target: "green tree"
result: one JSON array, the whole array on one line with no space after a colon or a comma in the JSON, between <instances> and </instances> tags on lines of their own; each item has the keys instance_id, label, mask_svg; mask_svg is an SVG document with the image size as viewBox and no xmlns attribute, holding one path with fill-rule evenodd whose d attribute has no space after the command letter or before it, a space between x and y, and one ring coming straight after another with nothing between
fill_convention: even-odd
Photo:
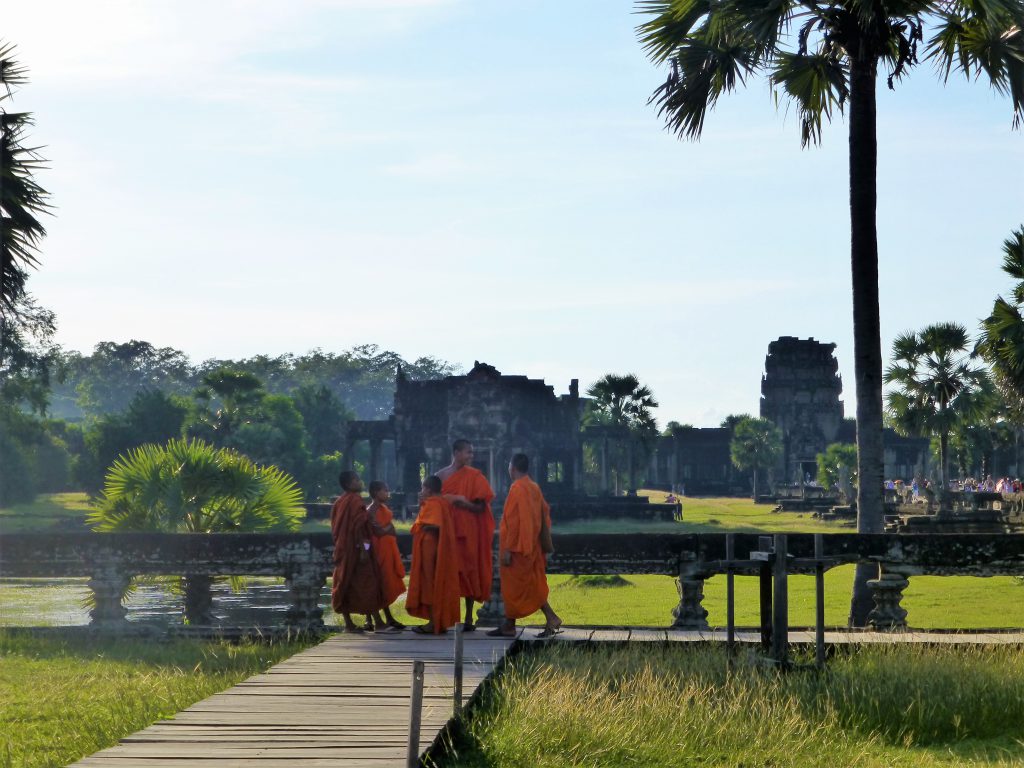
<instances>
[{"instance_id":1,"label":"green tree","mask_svg":"<svg viewBox=\"0 0 1024 768\"><path fill-rule=\"evenodd\" d=\"M37 266L39 244L46 232L38 216L49 212L48 193L35 180L35 175L45 164L36 149L24 146L28 127L33 123L31 112L8 112L4 103L12 98L15 89L27 82L27 69L13 58L14 46L0 42L0 321L0 332L7 333L7 323L15 323L19 315L18 305L25 292L26 270Z\"/></svg>"},{"instance_id":2,"label":"green tree","mask_svg":"<svg viewBox=\"0 0 1024 768\"><path fill-rule=\"evenodd\" d=\"M1009 300L997 295L991 314L983 321L978 349L991 368L994 380L1009 407L1014 413L1018 422L1024 418L1024 318L1021 311L1024 306L1024 225L1003 242L1003 258L1002 270L1016 281Z\"/></svg>"},{"instance_id":3,"label":"green tree","mask_svg":"<svg viewBox=\"0 0 1024 768\"><path fill-rule=\"evenodd\" d=\"M647 385L642 385L634 374L621 375L609 373L590 386L586 393L590 399L586 419L588 423L600 424L621 429L625 444L617 444L612 454L615 473L616 494L620 491L622 477L628 473L630 486L635 488L635 449L648 450L653 444L652 440L657 434L657 423L652 411L659 405ZM624 474L623 464L628 465Z\"/></svg>"},{"instance_id":4,"label":"green tree","mask_svg":"<svg viewBox=\"0 0 1024 768\"><path fill-rule=\"evenodd\" d=\"M671 131L684 138L699 139L707 112L723 93L731 92L753 75L766 73L773 92L792 101L797 109L803 146L820 143L823 118L830 121L834 110L849 110L849 168L852 290L858 460L858 532L877 533L883 528L882 359L878 297L876 89L880 66L887 70L886 84L891 88L919 62L919 48L947 80L954 70L970 79L982 77L1011 98L1015 128L1024 116L1024 7L1020 0L787 0L781 3L758 0L639 0L638 11L652 17L637 28L640 40L652 62L669 65L669 75L650 97ZM872 606L866 581L874 575L868 567L858 567L850 622L862 626Z\"/></svg>"},{"instance_id":5,"label":"green tree","mask_svg":"<svg viewBox=\"0 0 1024 768\"><path fill-rule=\"evenodd\" d=\"M940 477L942 490L948 489L949 471L949 436L958 426L968 423L980 416L990 391L987 387L987 373L975 365L971 357L971 342L964 327L955 323L939 323L928 326L919 332L905 332L893 341L892 362L884 375L886 383L895 386L887 395L887 407L891 425L902 435L936 435L940 441Z\"/></svg>"},{"instance_id":6,"label":"green tree","mask_svg":"<svg viewBox=\"0 0 1024 768\"><path fill-rule=\"evenodd\" d=\"M86 426L84 432L84 445L75 469L75 475L82 488L91 493L97 493L102 487L107 470L119 456L147 443L162 444L173 438L180 437L185 419L189 411L189 404L182 397L167 394L159 390L140 390L133 398L123 413L103 415Z\"/></svg>"},{"instance_id":7,"label":"green tree","mask_svg":"<svg viewBox=\"0 0 1024 768\"><path fill-rule=\"evenodd\" d=\"M834 443L827 446L825 452L817 454L816 461L818 469L817 482L822 486L828 489L838 487L848 502L852 500L849 496L848 484L856 488L857 482L856 468L857 462L857 452L855 444L845 443Z\"/></svg>"},{"instance_id":8,"label":"green tree","mask_svg":"<svg viewBox=\"0 0 1024 768\"><path fill-rule=\"evenodd\" d=\"M355 418L354 414L347 410L341 400L327 386L302 385L292 395L295 405L301 415L306 430L308 446L312 455L317 457L336 453L344 450L347 423Z\"/></svg>"},{"instance_id":9,"label":"green tree","mask_svg":"<svg viewBox=\"0 0 1024 768\"><path fill-rule=\"evenodd\" d=\"M730 453L733 464L742 471L752 471L753 499L758 499L758 472L766 472L776 465L783 448L782 432L768 419L747 417L735 425L730 446Z\"/></svg>"}]
</instances>

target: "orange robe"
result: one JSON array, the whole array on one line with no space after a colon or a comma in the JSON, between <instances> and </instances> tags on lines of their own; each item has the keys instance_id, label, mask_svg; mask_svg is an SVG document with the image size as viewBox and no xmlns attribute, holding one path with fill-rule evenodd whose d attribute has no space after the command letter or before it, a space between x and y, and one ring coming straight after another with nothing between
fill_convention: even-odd
<instances>
[{"instance_id":1,"label":"orange robe","mask_svg":"<svg viewBox=\"0 0 1024 768\"><path fill-rule=\"evenodd\" d=\"M539 539L542 519L550 526L550 509L537 484L529 478L520 478L512 484L504 505L499 534L499 551L511 553L511 563L507 566L502 563L500 570L501 591L507 618L516 619L526 617L538 610L547 600L549 592L545 574L546 556L541 550Z\"/></svg>"},{"instance_id":2,"label":"orange robe","mask_svg":"<svg viewBox=\"0 0 1024 768\"><path fill-rule=\"evenodd\" d=\"M405 575L405 570L395 536L391 535L374 536L373 543L373 548L379 568L382 589L385 602L390 606L406 589L404 581ZM393 519L393 513L386 505L378 504L375 517L377 526L384 528L391 524Z\"/></svg>"},{"instance_id":3,"label":"orange robe","mask_svg":"<svg viewBox=\"0 0 1024 768\"><path fill-rule=\"evenodd\" d=\"M335 565L332 582L332 608L337 613L356 613L365 614L380 610L386 605L381 590L378 563L372 552L365 550L364 543L372 541L372 529L368 512L360 493L346 493L337 499L332 509L331 526L334 543L334 559ZM366 552L365 558L360 556Z\"/></svg>"},{"instance_id":4,"label":"orange robe","mask_svg":"<svg viewBox=\"0 0 1024 768\"><path fill-rule=\"evenodd\" d=\"M442 633L458 622L460 615L459 577L454 524L451 507L441 496L430 496L422 501L416 521L412 527L413 547L409 588L406 600L406 609L409 614L432 622L435 633ZM435 526L438 530L425 530L426 525Z\"/></svg>"},{"instance_id":5,"label":"orange robe","mask_svg":"<svg viewBox=\"0 0 1024 768\"><path fill-rule=\"evenodd\" d=\"M471 466L464 466L443 481L442 494L462 495L471 502L484 502L485 508L481 514L453 505L458 552L460 595L482 603L489 600L493 575L493 541L495 522L490 503L495 495L483 473Z\"/></svg>"}]
</instances>

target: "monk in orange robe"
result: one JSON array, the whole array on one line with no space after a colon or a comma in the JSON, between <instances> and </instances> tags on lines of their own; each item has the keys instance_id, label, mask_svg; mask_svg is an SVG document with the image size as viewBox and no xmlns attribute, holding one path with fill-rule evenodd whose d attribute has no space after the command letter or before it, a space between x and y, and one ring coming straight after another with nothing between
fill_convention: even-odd
<instances>
[{"instance_id":1,"label":"monk in orange robe","mask_svg":"<svg viewBox=\"0 0 1024 768\"><path fill-rule=\"evenodd\" d=\"M406 574L396 539L396 531L393 522L393 514L387 505L391 491L385 482L375 480L370 483L368 488L371 502L367 508L374 534L372 548L378 563L385 606L383 609L384 619L377 613L368 616L364 629L398 631L404 629L404 625L399 622L392 616L389 607L398 597L406 591L404 580Z\"/></svg>"},{"instance_id":2,"label":"monk in orange robe","mask_svg":"<svg viewBox=\"0 0 1024 768\"><path fill-rule=\"evenodd\" d=\"M412 561L406 607L409 614L427 620L428 624L414 627L412 631L423 634L441 634L459 621L459 575L456 548L455 527L451 507L441 494L442 482L437 476L428 476L423 483L419 513L412 528L413 542Z\"/></svg>"},{"instance_id":3,"label":"monk in orange robe","mask_svg":"<svg viewBox=\"0 0 1024 768\"><path fill-rule=\"evenodd\" d=\"M541 609L546 619L546 626L539 636L548 637L557 633L562 622L549 605L548 600L549 591L546 579L546 556L541 543L542 528L550 531L550 508L537 484L529 477L529 458L524 454L518 453L513 456L508 468L512 483L503 508L499 536L500 583L506 619L503 625L487 634L497 636L514 636L516 619L523 618Z\"/></svg>"},{"instance_id":4,"label":"monk in orange robe","mask_svg":"<svg viewBox=\"0 0 1024 768\"><path fill-rule=\"evenodd\" d=\"M354 623L351 617L352 613L368 614L379 610L385 605L381 587L378 564L372 552L372 528L369 515L361 495L362 483L358 475L351 471L342 471L339 480L343 493L336 501L332 509L331 526L334 543L334 559L335 565L332 581L332 606L335 612L343 616L346 632L363 632Z\"/></svg>"},{"instance_id":5,"label":"monk in orange robe","mask_svg":"<svg viewBox=\"0 0 1024 768\"><path fill-rule=\"evenodd\" d=\"M495 523L490 504L495 495L483 473L471 466L474 450L469 440L460 439L453 442L452 463L437 473L443 483L442 492L453 508L458 548L458 558L460 577L460 595L465 598L464 631L474 631L473 610L474 600L484 604L490 597L493 574L492 552Z\"/></svg>"}]
</instances>

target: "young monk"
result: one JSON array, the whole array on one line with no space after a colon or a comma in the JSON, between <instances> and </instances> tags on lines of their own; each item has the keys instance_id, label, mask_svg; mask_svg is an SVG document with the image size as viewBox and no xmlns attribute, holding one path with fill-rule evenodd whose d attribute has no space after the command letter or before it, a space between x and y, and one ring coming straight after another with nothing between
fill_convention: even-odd
<instances>
[{"instance_id":1,"label":"young monk","mask_svg":"<svg viewBox=\"0 0 1024 768\"><path fill-rule=\"evenodd\" d=\"M384 619L377 613L368 616L364 629L368 628L374 631L400 631L406 627L392 616L389 607L406 589L404 581L406 573L397 544L392 512L387 505L390 498L390 490L386 483L379 481L371 481L368 488L371 502L367 508L374 534L372 548L378 563L385 606L383 609Z\"/></svg>"},{"instance_id":2,"label":"young monk","mask_svg":"<svg viewBox=\"0 0 1024 768\"><path fill-rule=\"evenodd\" d=\"M489 599L493 574L492 552L495 523L490 505L495 495L483 473L471 466L474 450L470 440L458 439L453 443L451 464L438 472L437 476L443 481L442 492L453 508L458 551L460 595L465 598L465 616L463 630L474 631L473 610L474 601L484 603Z\"/></svg>"},{"instance_id":3,"label":"young monk","mask_svg":"<svg viewBox=\"0 0 1024 768\"><path fill-rule=\"evenodd\" d=\"M331 526L334 543L334 559L335 565L332 582L332 606L335 612L342 615L347 633L360 633L364 631L355 625L351 613L369 614L378 611L385 605L381 589L378 565L372 551L372 540L373 532L368 512L361 496L362 482L356 472L344 471L339 474L339 482L343 493L336 501L332 509Z\"/></svg>"},{"instance_id":4,"label":"young monk","mask_svg":"<svg viewBox=\"0 0 1024 768\"><path fill-rule=\"evenodd\" d=\"M423 483L419 513L412 528L413 542L412 561L406 607L409 614L428 620L427 624L415 627L413 631L421 634L444 633L459 620L459 576L453 516L450 506L441 495L442 483L437 476L428 476Z\"/></svg>"},{"instance_id":5,"label":"young monk","mask_svg":"<svg viewBox=\"0 0 1024 768\"><path fill-rule=\"evenodd\" d=\"M546 620L545 629L537 636L549 637L557 633L562 623L548 603L549 590L546 580L546 556L541 547L541 527L550 528L550 509L538 485L529 476L529 458L524 454L518 453L513 456L508 468L512 482L503 510L499 534L500 583L506 618L502 625L487 634L494 636L515 636L516 619L527 617L539 609L543 612Z\"/></svg>"}]
</instances>

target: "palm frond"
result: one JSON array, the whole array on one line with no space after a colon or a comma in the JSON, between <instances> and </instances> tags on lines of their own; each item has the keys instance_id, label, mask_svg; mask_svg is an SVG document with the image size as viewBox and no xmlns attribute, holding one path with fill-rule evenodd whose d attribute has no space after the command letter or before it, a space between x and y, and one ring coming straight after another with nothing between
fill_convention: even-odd
<instances>
[{"instance_id":1,"label":"palm frond","mask_svg":"<svg viewBox=\"0 0 1024 768\"><path fill-rule=\"evenodd\" d=\"M770 78L774 87L781 87L797 106L801 124L801 145L821 144L822 117L831 122L834 109L842 110L849 93L847 81L848 74L842 62L832 55L818 53L812 54L790 53L780 51L776 53Z\"/></svg>"}]
</instances>

